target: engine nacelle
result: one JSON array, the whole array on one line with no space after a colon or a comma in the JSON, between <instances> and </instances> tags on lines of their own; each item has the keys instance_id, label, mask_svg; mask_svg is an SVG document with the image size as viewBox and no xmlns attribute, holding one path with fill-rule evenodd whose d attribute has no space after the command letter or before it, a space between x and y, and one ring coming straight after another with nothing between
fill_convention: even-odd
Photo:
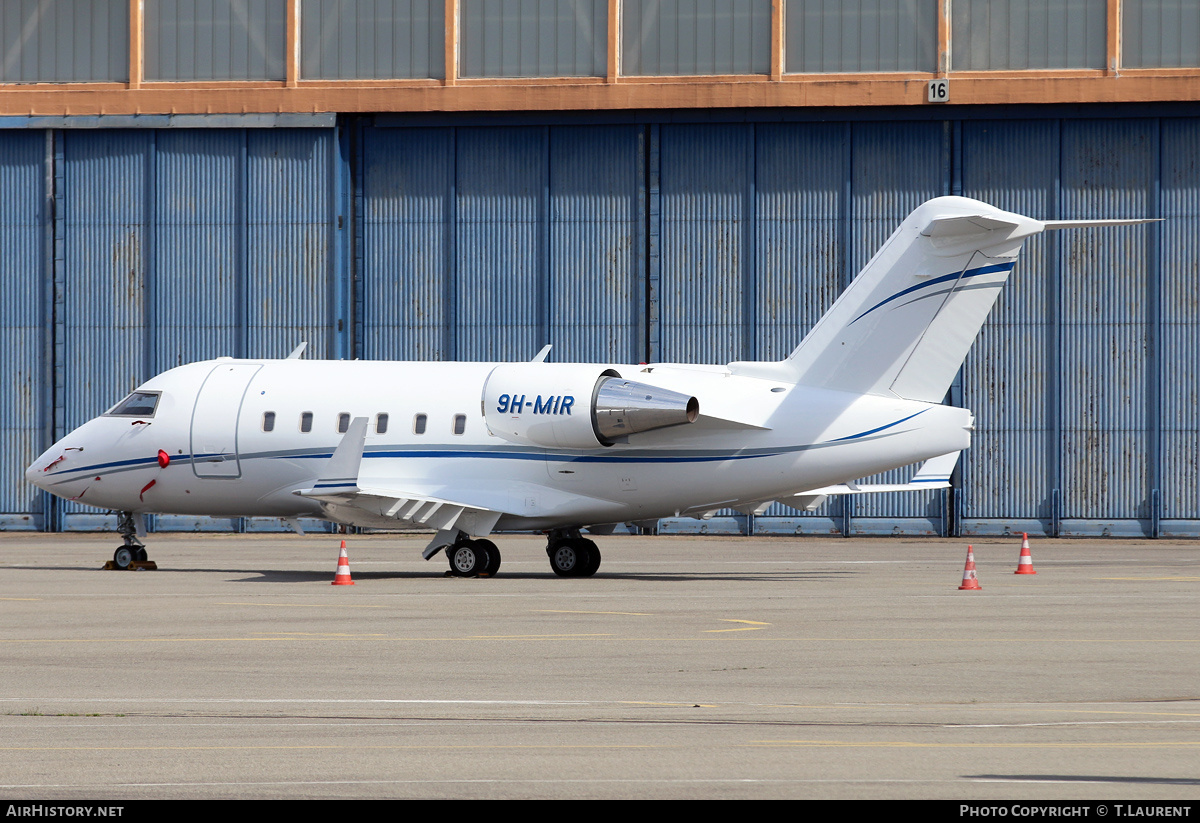
<instances>
[{"instance_id":1,"label":"engine nacelle","mask_svg":"<svg viewBox=\"0 0 1200 823\"><path fill-rule=\"evenodd\" d=\"M698 417L698 400L683 394L622 379L615 370L580 364L554 364L531 362L499 365L490 373L483 390L483 414L490 433L511 442L550 448L592 449L601 446L611 446L618 439L636 433L692 422Z\"/></svg>"}]
</instances>

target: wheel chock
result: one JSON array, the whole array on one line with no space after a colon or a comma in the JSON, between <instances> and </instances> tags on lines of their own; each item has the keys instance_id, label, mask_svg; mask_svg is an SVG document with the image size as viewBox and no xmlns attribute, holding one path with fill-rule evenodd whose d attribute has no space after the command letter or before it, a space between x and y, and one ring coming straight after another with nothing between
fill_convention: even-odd
<instances>
[{"instance_id":1,"label":"wheel chock","mask_svg":"<svg viewBox=\"0 0 1200 823\"><path fill-rule=\"evenodd\" d=\"M127 569L136 571L147 570L157 570L158 568L155 562L147 560L148 561L132 561ZM103 567L103 570L123 570L118 568L112 560L108 560Z\"/></svg>"}]
</instances>

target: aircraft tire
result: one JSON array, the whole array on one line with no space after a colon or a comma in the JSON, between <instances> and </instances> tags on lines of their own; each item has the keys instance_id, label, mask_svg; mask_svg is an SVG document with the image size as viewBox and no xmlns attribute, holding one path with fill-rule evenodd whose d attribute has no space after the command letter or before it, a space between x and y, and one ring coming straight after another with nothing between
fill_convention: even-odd
<instances>
[{"instance_id":1,"label":"aircraft tire","mask_svg":"<svg viewBox=\"0 0 1200 823\"><path fill-rule=\"evenodd\" d=\"M486 550L476 547L472 540L450 548L447 552L451 570L454 576L467 577L474 577L479 575L484 569L488 562Z\"/></svg>"},{"instance_id":2,"label":"aircraft tire","mask_svg":"<svg viewBox=\"0 0 1200 823\"><path fill-rule=\"evenodd\" d=\"M491 576L495 576L501 564L501 555L497 546L491 540L478 540L473 542L477 547L485 551L487 558L481 573Z\"/></svg>"},{"instance_id":3,"label":"aircraft tire","mask_svg":"<svg viewBox=\"0 0 1200 823\"><path fill-rule=\"evenodd\" d=\"M128 569L136 558L134 550L129 547L123 545L114 552L113 561L115 568L122 570Z\"/></svg>"},{"instance_id":4,"label":"aircraft tire","mask_svg":"<svg viewBox=\"0 0 1200 823\"><path fill-rule=\"evenodd\" d=\"M586 577L594 576L601 563L601 553L594 541L586 540L588 555L588 562L582 569L580 575Z\"/></svg>"},{"instance_id":5,"label":"aircraft tire","mask_svg":"<svg viewBox=\"0 0 1200 823\"><path fill-rule=\"evenodd\" d=\"M556 575L563 577L575 577L584 575L584 570L589 567L591 554L588 549L588 541L581 539L570 539L559 542L548 551L552 569Z\"/></svg>"},{"instance_id":6,"label":"aircraft tire","mask_svg":"<svg viewBox=\"0 0 1200 823\"><path fill-rule=\"evenodd\" d=\"M148 551L143 547L139 547L134 550L134 560L142 562L146 562L148 559Z\"/></svg>"}]
</instances>

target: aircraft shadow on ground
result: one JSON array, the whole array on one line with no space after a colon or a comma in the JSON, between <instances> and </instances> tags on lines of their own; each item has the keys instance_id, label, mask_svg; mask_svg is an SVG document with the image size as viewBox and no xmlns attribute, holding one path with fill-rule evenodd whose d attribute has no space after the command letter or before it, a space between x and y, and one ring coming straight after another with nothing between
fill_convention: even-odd
<instances>
[{"instance_id":1,"label":"aircraft shadow on ground","mask_svg":"<svg viewBox=\"0 0 1200 823\"><path fill-rule=\"evenodd\" d=\"M612 580L647 582L694 582L711 581L734 582L808 582L841 579L857 574L851 571L789 573L767 572L755 574L694 574L674 573L648 574L598 573L591 579L595 581ZM243 571L254 576L242 578L234 582L283 583L294 583L318 581L332 581L333 574L322 572L296 571ZM356 582L411 579L416 580L428 580L434 578L455 579L440 569L427 572L353 572L352 579ZM480 581L500 585L506 580L556 580L552 572L507 573L502 571L493 581ZM190 569L179 571L213 573L242 573L238 570L220 569Z\"/></svg>"},{"instance_id":2,"label":"aircraft shadow on ground","mask_svg":"<svg viewBox=\"0 0 1200 823\"><path fill-rule=\"evenodd\" d=\"M731 573L684 573L678 572L644 573L598 572L592 580L616 580L646 582L696 582L711 581L734 582L815 582L847 579L859 575L859 571L833 570L817 570L804 572L784 572L774 571ZM333 571L279 570L184 567L173 568L161 563L157 573L184 574L235 574L248 575L232 582L283 583L297 583L319 581L333 582ZM440 565L422 572L397 571L352 572L352 580L359 581L403 579L426 580L433 578L452 578ZM551 571L525 572L507 572L502 570L494 582L500 583L504 580L553 580L557 577ZM107 571L99 565L81 565L77 566L54 566L55 571ZM11 570L46 571L48 567L35 565L19 566L6 566ZM130 570L121 574L148 574L157 572L149 570Z\"/></svg>"}]
</instances>

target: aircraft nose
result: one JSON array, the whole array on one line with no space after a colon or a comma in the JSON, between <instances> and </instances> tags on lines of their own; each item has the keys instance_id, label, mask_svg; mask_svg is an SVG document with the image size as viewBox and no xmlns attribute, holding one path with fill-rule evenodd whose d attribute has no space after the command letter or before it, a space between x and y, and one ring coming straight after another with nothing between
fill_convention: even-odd
<instances>
[{"instance_id":1,"label":"aircraft nose","mask_svg":"<svg viewBox=\"0 0 1200 823\"><path fill-rule=\"evenodd\" d=\"M26 468L24 473L26 481L39 488L44 488L42 484L43 483L45 456L44 454Z\"/></svg>"}]
</instances>

